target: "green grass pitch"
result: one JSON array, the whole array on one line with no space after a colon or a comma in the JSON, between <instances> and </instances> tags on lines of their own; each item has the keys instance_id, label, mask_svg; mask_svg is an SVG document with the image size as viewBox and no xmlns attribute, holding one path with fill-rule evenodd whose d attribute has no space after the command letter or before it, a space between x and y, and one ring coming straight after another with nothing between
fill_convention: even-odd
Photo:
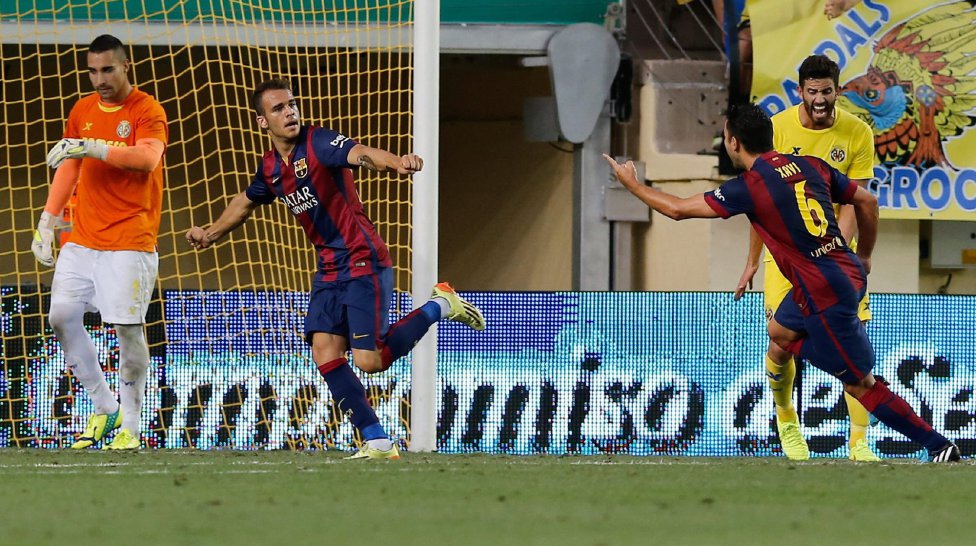
<instances>
[{"instance_id":1,"label":"green grass pitch","mask_svg":"<svg viewBox=\"0 0 976 546\"><path fill-rule=\"evenodd\" d=\"M2 544L220 544L535 545L697 544L885 544L966 543L973 531L976 465L968 462L952 465L926 465L904 459L866 465L831 459L792 464L784 459L744 458L598 457L407 454L399 461L343 461L339 452L144 451L135 453L114 453L0 449Z\"/></svg>"}]
</instances>

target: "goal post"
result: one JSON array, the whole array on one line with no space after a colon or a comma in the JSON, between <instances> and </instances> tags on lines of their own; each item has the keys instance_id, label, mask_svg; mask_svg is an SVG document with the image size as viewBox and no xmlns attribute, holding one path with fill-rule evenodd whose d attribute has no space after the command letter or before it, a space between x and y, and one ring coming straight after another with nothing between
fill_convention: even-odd
<instances>
[{"instance_id":1,"label":"goal post","mask_svg":"<svg viewBox=\"0 0 976 546\"><path fill-rule=\"evenodd\" d=\"M438 268L438 240L437 236L439 203L439 87L440 11L439 0L416 0L414 32L414 129L415 147L425 160L425 169L414 176L413 208L415 212L413 226L413 246L414 256L412 293L414 301L423 301L437 280ZM436 449L436 323L427 337L421 340L413 350L411 405L412 443L411 448L416 451L432 451Z\"/></svg>"}]
</instances>

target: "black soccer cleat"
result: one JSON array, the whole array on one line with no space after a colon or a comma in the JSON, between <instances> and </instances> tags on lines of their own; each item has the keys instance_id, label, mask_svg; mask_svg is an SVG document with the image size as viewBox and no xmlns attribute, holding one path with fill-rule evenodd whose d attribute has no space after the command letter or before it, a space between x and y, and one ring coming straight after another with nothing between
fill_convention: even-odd
<instances>
[{"instance_id":1,"label":"black soccer cleat","mask_svg":"<svg viewBox=\"0 0 976 546\"><path fill-rule=\"evenodd\" d=\"M955 444L951 442L936 452L930 453L931 462L935 463L958 462L961 458L961 454L959 449Z\"/></svg>"}]
</instances>

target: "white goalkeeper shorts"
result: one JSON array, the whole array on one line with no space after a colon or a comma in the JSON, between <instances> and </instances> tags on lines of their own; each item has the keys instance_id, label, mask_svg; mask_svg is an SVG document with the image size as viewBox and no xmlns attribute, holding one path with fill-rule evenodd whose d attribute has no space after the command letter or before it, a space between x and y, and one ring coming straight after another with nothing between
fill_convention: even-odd
<instances>
[{"instance_id":1,"label":"white goalkeeper shorts","mask_svg":"<svg viewBox=\"0 0 976 546\"><path fill-rule=\"evenodd\" d=\"M73 243L67 243L58 254L51 291L51 303L85 303L89 312L99 311L103 322L124 325L144 324L158 272L158 254L154 252L126 251L103 251L90 249Z\"/></svg>"}]
</instances>

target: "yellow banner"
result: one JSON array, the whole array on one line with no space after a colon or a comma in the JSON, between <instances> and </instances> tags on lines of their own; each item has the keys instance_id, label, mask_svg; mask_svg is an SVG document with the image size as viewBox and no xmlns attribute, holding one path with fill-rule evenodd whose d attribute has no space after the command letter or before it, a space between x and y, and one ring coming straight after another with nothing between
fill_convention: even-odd
<instances>
[{"instance_id":1,"label":"yellow banner","mask_svg":"<svg viewBox=\"0 0 976 546\"><path fill-rule=\"evenodd\" d=\"M799 64L810 54L824 54L838 62L841 69L838 105L869 123L875 133L876 163L870 188L878 197L883 218L976 220L976 24L976 9L966 0L865 0L838 18L829 21L823 13L823 0L749 0L753 39L754 61L753 96L771 115L801 101L796 83Z\"/></svg>"}]
</instances>

